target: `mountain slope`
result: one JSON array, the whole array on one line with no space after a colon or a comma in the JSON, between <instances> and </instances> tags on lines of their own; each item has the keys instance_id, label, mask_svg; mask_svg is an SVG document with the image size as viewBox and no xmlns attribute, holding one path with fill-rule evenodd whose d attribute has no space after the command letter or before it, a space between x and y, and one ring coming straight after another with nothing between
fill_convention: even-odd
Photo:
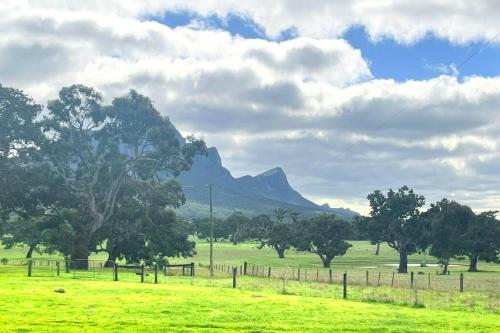
<instances>
[{"instance_id":1,"label":"mountain slope","mask_svg":"<svg viewBox=\"0 0 500 333\"><path fill-rule=\"evenodd\" d=\"M339 208L331 208L327 206L320 206L305 198L289 185L285 172L280 168L275 168L255 176L245 176L235 179L231 174L222 164L220 156L216 148L208 148L208 156L197 156L191 169L177 178L183 184L188 203L180 212L185 215L206 216L206 206L208 202L208 189L207 184L211 183L213 187L213 199L216 215L226 216L235 210L241 210L250 215L269 213L274 209L280 207L285 207L293 209L304 215L318 214L324 212L331 212L347 218L357 214L347 209Z\"/></svg>"}]
</instances>

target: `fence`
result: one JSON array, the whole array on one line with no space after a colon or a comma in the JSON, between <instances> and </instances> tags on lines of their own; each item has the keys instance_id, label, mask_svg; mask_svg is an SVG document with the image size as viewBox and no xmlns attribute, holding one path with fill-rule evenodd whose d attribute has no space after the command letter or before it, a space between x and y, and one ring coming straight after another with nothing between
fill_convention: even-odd
<instances>
[{"instance_id":1,"label":"fence","mask_svg":"<svg viewBox=\"0 0 500 333\"><path fill-rule=\"evenodd\" d=\"M399 274L394 271L370 270L361 271L357 270L348 271L344 270L340 271L335 271L331 269L314 269L299 267L272 267L253 264L245 262L239 269L241 275L245 275L259 277L283 278L287 280L306 281L324 283L342 284L343 273L347 272L349 276L349 284L352 285L377 287L408 288L416 287L421 290L425 289L445 292L449 291L500 292L500 274L454 273L446 275L439 274L438 271L427 272L417 271L413 271L407 274Z\"/></svg>"},{"instance_id":2,"label":"fence","mask_svg":"<svg viewBox=\"0 0 500 333\"><path fill-rule=\"evenodd\" d=\"M87 269L75 268L82 267L81 263L59 260L9 260L8 266L16 268L17 272L24 271L28 277L70 277L76 279L97 279L151 283L185 283L183 277L189 277L192 285L215 287L226 287L257 291L274 289L283 294L293 294L317 297L345 298L355 300L435 307L459 307L469 309L480 309L499 313L500 293L499 274L482 275L453 273L449 275L423 274L416 272L405 274L383 271L335 271L331 269L316 269L292 267L272 267L252 264L245 262L240 265L214 264L214 278L205 278L211 275L209 266L200 263L195 267L195 263L162 266L122 265L104 261L88 260Z\"/></svg>"},{"instance_id":3,"label":"fence","mask_svg":"<svg viewBox=\"0 0 500 333\"><path fill-rule=\"evenodd\" d=\"M406 274L399 274L394 272L346 271L334 271L330 269L281 268L250 264L246 262L239 266L214 265L216 275L232 276L232 287L253 290L276 289L285 294L294 294L307 296L341 298L361 301L389 303L422 307L448 308L472 310L478 309L496 313L500 313L500 286L498 282L500 278L500 274L490 275L490 280L480 279L474 280L479 275L459 273L447 275L410 273ZM488 281L484 286L481 281Z\"/></svg>"}]
</instances>

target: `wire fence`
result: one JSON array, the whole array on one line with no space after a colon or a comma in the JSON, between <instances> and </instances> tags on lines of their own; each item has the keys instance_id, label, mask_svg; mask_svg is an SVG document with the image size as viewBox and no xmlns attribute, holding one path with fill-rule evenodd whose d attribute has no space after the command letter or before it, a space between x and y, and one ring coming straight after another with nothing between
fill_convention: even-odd
<instances>
[{"instance_id":1,"label":"wire fence","mask_svg":"<svg viewBox=\"0 0 500 333\"><path fill-rule=\"evenodd\" d=\"M417 272L406 274L383 271L334 271L330 269L317 269L290 267L273 267L254 264L245 262L237 266L225 264L215 264L212 277L209 265L191 263L172 265L122 265L102 260L88 260L84 263L79 261L14 259L0 265L0 273L39 277L55 277L79 279L136 282L159 284L185 283L188 278L191 285L210 287L225 287L256 291L274 291L279 293L315 297L343 298L367 302L377 302L422 307L446 308L485 311L500 313L500 274L463 274L437 275L428 272L424 274Z\"/></svg>"}]
</instances>

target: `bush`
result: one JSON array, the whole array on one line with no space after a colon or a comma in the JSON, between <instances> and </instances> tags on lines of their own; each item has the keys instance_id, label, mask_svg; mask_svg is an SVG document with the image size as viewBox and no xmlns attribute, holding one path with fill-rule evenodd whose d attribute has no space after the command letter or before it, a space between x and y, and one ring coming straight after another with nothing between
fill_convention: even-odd
<instances>
[{"instance_id":1,"label":"bush","mask_svg":"<svg viewBox=\"0 0 500 333\"><path fill-rule=\"evenodd\" d=\"M7 265L8 263L8 259L6 258L2 258L1 260L0 258L0 263L4 265Z\"/></svg>"}]
</instances>

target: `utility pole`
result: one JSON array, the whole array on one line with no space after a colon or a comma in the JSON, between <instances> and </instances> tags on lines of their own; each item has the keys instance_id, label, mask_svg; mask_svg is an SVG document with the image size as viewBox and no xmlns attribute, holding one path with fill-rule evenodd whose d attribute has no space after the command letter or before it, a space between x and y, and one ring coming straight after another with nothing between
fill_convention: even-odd
<instances>
[{"instance_id":1,"label":"utility pole","mask_svg":"<svg viewBox=\"0 0 500 333\"><path fill-rule=\"evenodd\" d=\"M213 213L212 194L212 184L209 184L209 192L210 212L210 255L209 253L210 259L210 276L213 276L213 227Z\"/></svg>"}]
</instances>

